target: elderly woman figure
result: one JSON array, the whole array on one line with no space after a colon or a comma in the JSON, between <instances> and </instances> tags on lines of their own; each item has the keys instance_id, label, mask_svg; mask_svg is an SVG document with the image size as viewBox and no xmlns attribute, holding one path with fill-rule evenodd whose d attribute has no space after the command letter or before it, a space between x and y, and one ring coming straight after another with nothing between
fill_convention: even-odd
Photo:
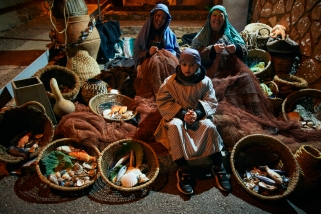
<instances>
[{"instance_id":1,"label":"elderly woman figure","mask_svg":"<svg viewBox=\"0 0 321 214\"><path fill-rule=\"evenodd\" d=\"M225 101L232 106L243 110L255 116L269 115L271 110L265 107L269 107L269 101L261 91L258 79L256 77L242 61L246 59L248 51L244 42L240 35L233 26L229 23L226 9L220 5L216 5L209 12L205 25L195 37L192 42L192 48L197 49L200 53L202 61L202 65L207 68L207 75L211 78L219 101Z\"/></svg>"},{"instance_id":2,"label":"elderly woman figure","mask_svg":"<svg viewBox=\"0 0 321 214\"><path fill-rule=\"evenodd\" d=\"M145 96L148 94L155 95L165 78L175 73L176 66L178 65L178 58L180 53L180 49L178 45L176 36L169 27L170 20L172 19L167 6L163 4L157 4L152 10L149 17L146 21L141 30L136 38L134 45L134 59L137 72L137 76L135 82L136 95Z\"/></svg>"}]
</instances>

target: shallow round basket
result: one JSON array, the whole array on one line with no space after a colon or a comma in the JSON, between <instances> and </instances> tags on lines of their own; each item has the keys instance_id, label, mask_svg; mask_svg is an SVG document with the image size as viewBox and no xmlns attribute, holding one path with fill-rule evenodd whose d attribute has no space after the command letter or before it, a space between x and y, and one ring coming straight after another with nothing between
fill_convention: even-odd
<instances>
[{"instance_id":1,"label":"shallow round basket","mask_svg":"<svg viewBox=\"0 0 321 214\"><path fill-rule=\"evenodd\" d=\"M108 108L110 109L113 105L127 106L128 110L132 110L134 112L133 113L132 117L121 120L127 121L131 120L133 118L137 115L137 111L135 109L131 109L131 105L133 101L131 98L120 94L106 93L108 94L99 94L90 99L88 106L93 113L106 119L106 120L113 121L120 121L120 119L116 119L108 118L103 117L101 113L100 112Z\"/></svg>"},{"instance_id":2,"label":"shallow round basket","mask_svg":"<svg viewBox=\"0 0 321 214\"><path fill-rule=\"evenodd\" d=\"M34 158L39 154L40 150L48 144L52 140L54 133L54 127L51 120L45 113L45 109L41 103L35 101L31 101L19 106L10 108L0 113L0 161L7 163L16 164L27 160L22 157L16 156L8 153L8 146L10 146L10 141L15 137L21 133L28 131L32 128L33 134L31 135L43 134L43 136L36 151L30 154L28 159Z\"/></svg>"},{"instance_id":3,"label":"shallow round basket","mask_svg":"<svg viewBox=\"0 0 321 214\"><path fill-rule=\"evenodd\" d=\"M102 151L98 161L98 165L101 176L104 181L113 188L120 191L129 192L141 190L148 187L150 185L155 181L159 173L159 162L156 154L152 147L146 143L142 141L131 139L123 139L113 143L108 146ZM141 145L144 151L144 162L149 164L147 175L146 176L150 179L146 182L129 188L116 185L108 179L108 170L110 163L116 161L116 154L122 146L129 143L136 143Z\"/></svg>"},{"instance_id":4,"label":"shallow round basket","mask_svg":"<svg viewBox=\"0 0 321 214\"><path fill-rule=\"evenodd\" d=\"M284 100L282 104L282 114L285 121L287 121L289 120L288 115L288 113L293 111L295 108L296 103L305 102L301 100L302 98L317 99L318 99L320 103L321 99L321 91L316 89L300 89L302 90L295 91L293 92L289 95ZM313 106L310 107L313 108Z\"/></svg>"},{"instance_id":5,"label":"shallow round basket","mask_svg":"<svg viewBox=\"0 0 321 214\"><path fill-rule=\"evenodd\" d=\"M41 163L41 159L47 156L50 152L55 151L57 147L65 145L69 145L74 147L75 148L83 149L86 153L97 158L96 159L97 161L99 157L100 153L97 147L88 145L84 145L80 143L77 139L69 138L63 138L54 141L49 144L45 147L43 148L36 161L36 171L41 181L53 188L62 191L77 191L82 190L90 186L96 181L100 174L98 169L96 174L93 179L90 180L90 182L79 187L66 187L55 184L49 181L45 175L45 168Z\"/></svg>"},{"instance_id":6,"label":"shallow round basket","mask_svg":"<svg viewBox=\"0 0 321 214\"><path fill-rule=\"evenodd\" d=\"M57 65L48 65L38 70L34 75L34 76L39 78L42 82L45 88L48 93L47 94L51 102L55 103L55 99L53 94L51 91L50 82L51 78L55 78L57 80L58 86L62 86L66 87L70 90L68 91L62 91L61 93L63 97L64 98L68 100L74 101L79 93L80 89L82 83L76 73L69 69L65 67Z\"/></svg>"},{"instance_id":7,"label":"shallow round basket","mask_svg":"<svg viewBox=\"0 0 321 214\"><path fill-rule=\"evenodd\" d=\"M258 134L253 134L242 138L236 143L232 150L230 158L230 162L233 174L236 178L238 183L249 193L254 196L260 199L267 200L278 200L287 197L296 187L299 180L299 167L297 162L294 156L288 147L280 141L275 138L271 136ZM241 163L237 163L237 161L243 162L248 157L239 157L239 155L247 149L256 147L262 148L266 151L260 151L260 160L271 158L267 155L271 152L266 152L271 151L278 156L275 166L268 166L271 168L284 170L286 173L286 175L290 180L286 190L282 194L266 196L255 192L246 187L243 180L240 176L242 174L241 169L236 167ZM264 165L263 163L257 162L254 164L260 165ZM256 158L255 161L259 161ZM266 157L263 156L266 155Z\"/></svg>"},{"instance_id":8,"label":"shallow round basket","mask_svg":"<svg viewBox=\"0 0 321 214\"><path fill-rule=\"evenodd\" d=\"M261 71L253 73L259 78L261 78L269 76L271 65L271 58L270 54L266 51L261 49L251 49L253 50L249 50L246 62L246 63L250 68L250 64L257 64L260 62L264 61L265 63L265 68Z\"/></svg>"}]
</instances>

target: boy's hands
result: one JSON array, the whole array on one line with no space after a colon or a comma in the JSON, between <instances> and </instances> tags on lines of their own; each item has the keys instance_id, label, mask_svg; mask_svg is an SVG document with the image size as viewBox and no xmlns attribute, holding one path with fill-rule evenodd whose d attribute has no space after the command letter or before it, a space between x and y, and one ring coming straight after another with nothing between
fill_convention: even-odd
<instances>
[{"instance_id":1,"label":"boy's hands","mask_svg":"<svg viewBox=\"0 0 321 214\"><path fill-rule=\"evenodd\" d=\"M189 124L191 125L192 124L196 121L197 117L197 115L195 111L189 109L185 115L184 117L184 121Z\"/></svg>"},{"instance_id":2,"label":"boy's hands","mask_svg":"<svg viewBox=\"0 0 321 214\"><path fill-rule=\"evenodd\" d=\"M158 48L155 46L151 46L150 51L149 49L149 53L151 56L157 52L158 52Z\"/></svg>"}]
</instances>

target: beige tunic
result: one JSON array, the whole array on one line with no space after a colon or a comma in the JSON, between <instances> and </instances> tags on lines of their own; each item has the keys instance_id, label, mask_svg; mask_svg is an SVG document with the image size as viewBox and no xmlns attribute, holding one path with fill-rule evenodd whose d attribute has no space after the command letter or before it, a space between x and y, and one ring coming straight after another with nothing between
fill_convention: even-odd
<instances>
[{"instance_id":1,"label":"beige tunic","mask_svg":"<svg viewBox=\"0 0 321 214\"><path fill-rule=\"evenodd\" d=\"M155 133L156 140L164 145L170 152L173 160L183 157L187 160L191 160L208 156L223 149L223 142L213 122L213 116L216 110L218 104L212 82L208 77L197 83L186 85L180 84L175 80L176 74L174 74L166 79L160 88L157 95L156 100L157 105L160 112L163 117ZM186 109L199 109L199 105L202 105L206 113L206 116L200 120L196 122L191 126L175 116L181 108Z\"/></svg>"}]
</instances>

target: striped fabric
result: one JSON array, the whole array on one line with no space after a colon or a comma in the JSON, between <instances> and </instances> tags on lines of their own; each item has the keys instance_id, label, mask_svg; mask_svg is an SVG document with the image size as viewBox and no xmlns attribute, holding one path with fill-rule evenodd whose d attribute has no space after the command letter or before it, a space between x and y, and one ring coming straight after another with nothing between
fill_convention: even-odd
<instances>
[{"instance_id":1,"label":"striped fabric","mask_svg":"<svg viewBox=\"0 0 321 214\"><path fill-rule=\"evenodd\" d=\"M208 156L213 153L221 151L223 147L223 142L212 120L217 106L217 101L211 80L207 77L198 83L189 85L178 84L175 79L176 73L166 79L157 94L156 103L163 118L155 132L155 137L157 141L161 143L170 151L173 160L183 157L187 160L191 160ZM181 108L186 109L198 109L200 105L202 105L206 113L205 117L190 126L183 121L175 117L175 116Z\"/></svg>"}]
</instances>

